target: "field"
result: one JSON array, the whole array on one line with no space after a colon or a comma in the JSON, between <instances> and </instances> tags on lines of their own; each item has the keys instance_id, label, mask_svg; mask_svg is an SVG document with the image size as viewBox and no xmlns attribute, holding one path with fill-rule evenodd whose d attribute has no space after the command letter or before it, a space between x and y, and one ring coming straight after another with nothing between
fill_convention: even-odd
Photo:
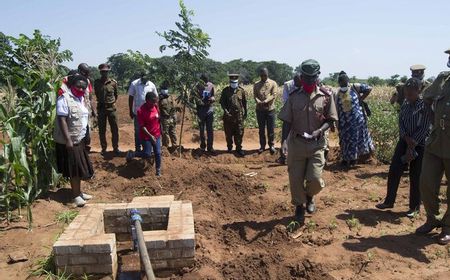
<instances>
[{"instance_id":1,"label":"field","mask_svg":"<svg viewBox=\"0 0 450 280\"><path fill-rule=\"evenodd\" d=\"M338 151L336 135L331 133L331 156L323 175L328 186L316 197L318 212L312 216L308 215L301 235L297 238L291 238L288 226L292 220L293 208L290 203L287 168L274 162L279 155L257 154L258 134L256 129L245 130L244 148L247 154L243 159L223 152L226 148L223 131L215 131L215 147L220 153L216 156L207 156L198 151L198 136L192 121L188 121L183 142L184 149L181 158L164 150L162 178L154 178L154 169L137 160L127 164L124 157L113 157L112 153L102 157L99 153L98 135L93 132L93 151L91 157L96 173L95 178L83 184L84 190L96 197L92 202L129 202L134 196L174 194L179 199L192 201L194 209L196 237L196 264L167 279L311 279L315 280L338 279L450 279L450 246L445 247L436 244L433 236L415 236L414 229L425 221L423 213L413 219L407 219L404 215L408 208L409 176L402 178L396 206L392 211L379 211L373 206L385 196L388 166L374 161L358 165L348 172L341 170L338 164ZM22 218L9 225L1 224L0 233L0 279L25 279L36 264L50 254L52 244L66 225L63 221L70 211L78 211L70 204L70 189L66 188L54 190L33 204L34 230L28 233L26 219ZM127 96L121 95L119 100L120 146L122 152L133 148L133 125L127 114ZM29 260L7 265L8 255L15 252L23 253ZM250 172L257 172L255 177L245 176ZM254 107L249 106L251 113ZM29 279L40 279L34 276Z\"/></svg>"}]
</instances>

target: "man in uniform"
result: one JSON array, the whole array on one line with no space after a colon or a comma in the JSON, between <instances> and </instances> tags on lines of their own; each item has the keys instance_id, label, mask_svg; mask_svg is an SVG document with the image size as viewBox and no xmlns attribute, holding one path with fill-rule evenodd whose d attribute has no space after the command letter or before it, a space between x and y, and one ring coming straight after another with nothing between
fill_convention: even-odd
<instances>
[{"instance_id":1,"label":"man in uniform","mask_svg":"<svg viewBox=\"0 0 450 280\"><path fill-rule=\"evenodd\" d=\"M230 82L229 86L225 87L221 94L220 103L224 112L223 119L223 125L227 144L228 152L231 152L233 147L233 139L236 147L236 151L239 156L244 156L245 154L242 148L242 143L244 132L244 121L247 116L247 94L243 88L239 84L239 74L228 74Z\"/></svg>"},{"instance_id":2,"label":"man in uniform","mask_svg":"<svg viewBox=\"0 0 450 280\"><path fill-rule=\"evenodd\" d=\"M169 83L166 81L164 81L161 86L160 90L159 99L159 106L161 122L162 130L162 145L169 148L170 141L173 149L177 146L176 125L176 108L174 100L170 97L169 90Z\"/></svg>"},{"instance_id":3,"label":"man in uniform","mask_svg":"<svg viewBox=\"0 0 450 280\"><path fill-rule=\"evenodd\" d=\"M424 101L431 106L434 115L432 128L430 136L426 141L420 181L420 191L425 210L427 215L427 219L425 224L416 229L416 233L421 234L426 234L438 227L442 226L442 231L438 238L438 243L443 245L450 244L450 145L450 71L445 71L440 73L434 82L429 87L424 90L423 97ZM438 220L439 210L439 192L442 179L444 172L447 179L447 209L441 221ZM450 48L444 52L448 55L447 65L450 69Z\"/></svg>"},{"instance_id":4,"label":"man in uniform","mask_svg":"<svg viewBox=\"0 0 450 280\"><path fill-rule=\"evenodd\" d=\"M274 145L274 141L275 113L275 100L278 90L278 86L276 82L272 80L268 77L268 68L262 68L259 73L261 80L255 83L253 88L253 92L256 103L256 113L259 130L259 134L260 148L257 152L262 153L265 149L266 141L265 134L265 130L267 126L268 142L270 153L273 154L276 152Z\"/></svg>"},{"instance_id":5,"label":"man in uniform","mask_svg":"<svg viewBox=\"0 0 450 280\"><path fill-rule=\"evenodd\" d=\"M301 63L301 87L292 93L279 114L279 118L288 124L290 133L286 142L282 148L285 149L289 146L289 152L287 156L287 161L292 202L296 207L295 215L296 219L300 224L304 224L305 206L308 213L315 213L315 206L313 197L320 192L325 185L321 177L323 168L325 163L324 152L326 145L324 135L325 131L329 129L331 124L338 119L334 101L327 91L321 91L318 85L318 79L320 72L320 65L316 60L310 59Z\"/></svg>"},{"instance_id":6,"label":"man in uniform","mask_svg":"<svg viewBox=\"0 0 450 280\"><path fill-rule=\"evenodd\" d=\"M420 95L422 92L426 87L430 85L430 83L424 79L424 72L426 68L424 65L416 64L417 65L412 65L410 68L411 73L411 77L419 80L422 84L419 93ZM396 87L396 91L392 96L389 103L393 104L397 103L401 107L405 99L404 90L405 83L399 83Z\"/></svg>"},{"instance_id":7,"label":"man in uniform","mask_svg":"<svg viewBox=\"0 0 450 280\"><path fill-rule=\"evenodd\" d=\"M115 104L118 98L117 83L114 79L108 77L110 70L110 66L105 63L98 65L101 76L100 78L94 81L94 89L97 101L98 122L100 145L101 143L101 153L103 154L107 151L106 128L107 122L109 122L112 136L112 144L115 155L119 155L120 151L118 147L119 137Z\"/></svg>"}]
</instances>

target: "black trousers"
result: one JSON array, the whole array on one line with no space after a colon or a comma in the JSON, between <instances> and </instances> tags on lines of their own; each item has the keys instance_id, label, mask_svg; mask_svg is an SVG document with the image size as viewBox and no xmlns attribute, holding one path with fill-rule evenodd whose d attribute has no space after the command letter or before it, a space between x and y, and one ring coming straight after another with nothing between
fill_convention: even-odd
<instances>
[{"instance_id":1,"label":"black trousers","mask_svg":"<svg viewBox=\"0 0 450 280\"><path fill-rule=\"evenodd\" d=\"M213 126L214 120L214 113L208 113L210 114L202 115L198 115L199 124L200 136L200 148L203 149L207 148L207 150L212 150L213 148L214 136ZM205 133L205 127L206 129L207 138L206 140Z\"/></svg>"},{"instance_id":2,"label":"black trousers","mask_svg":"<svg viewBox=\"0 0 450 280\"><path fill-rule=\"evenodd\" d=\"M267 126L268 141L269 147L270 147L274 146L274 138L275 116L275 110L269 111L262 111L256 110L257 121L258 123L259 133L260 147L264 149L266 145L265 130Z\"/></svg>"},{"instance_id":3,"label":"black trousers","mask_svg":"<svg viewBox=\"0 0 450 280\"><path fill-rule=\"evenodd\" d=\"M395 150L390 166L389 170L387 186L387 195L384 204L394 204L396 199L397 192L400 180L405 170L406 165L401 162L401 157L406 154L407 150L407 143L402 139L400 139L397 144ZM410 210L418 210L421 202L420 197L420 193L419 186L422 163L424 152L424 147L418 145L415 149L418 154L415 160L411 161L409 165L410 169L409 170L410 186L409 207Z\"/></svg>"}]
</instances>

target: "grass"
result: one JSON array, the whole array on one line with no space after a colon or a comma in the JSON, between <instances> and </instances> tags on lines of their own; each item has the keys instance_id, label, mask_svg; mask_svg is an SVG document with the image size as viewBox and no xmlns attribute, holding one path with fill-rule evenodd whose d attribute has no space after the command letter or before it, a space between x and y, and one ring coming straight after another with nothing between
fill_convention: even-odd
<instances>
[{"instance_id":1,"label":"grass","mask_svg":"<svg viewBox=\"0 0 450 280\"><path fill-rule=\"evenodd\" d=\"M292 221L287 225L286 229L287 227L288 232L292 233L293 232L300 227L300 223L296 221Z\"/></svg>"},{"instance_id":2,"label":"grass","mask_svg":"<svg viewBox=\"0 0 450 280\"><path fill-rule=\"evenodd\" d=\"M359 230L361 229L361 225L359 219L354 217L353 215L352 218L350 218L346 219L346 223L351 230L355 229Z\"/></svg>"},{"instance_id":3,"label":"grass","mask_svg":"<svg viewBox=\"0 0 450 280\"><path fill-rule=\"evenodd\" d=\"M372 193L370 193L368 197L368 200L371 202L376 202L380 201L380 196L376 194Z\"/></svg>"},{"instance_id":4,"label":"grass","mask_svg":"<svg viewBox=\"0 0 450 280\"><path fill-rule=\"evenodd\" d=\"M68 224L73 221L78 214L78 211L74 210L68 210L66 211L58 212L55 217L56 222L60 224Z\"/></svg>"},{"instance_id":5,"label":"grass","mask_svg":"<svg viewBox=\"0 0 450 280\"><path fill-rule=\"evenodd\" d=\"M332 231L336 230L338 226L336 218L333 218L330 222L328 226L328 228L331 232Z\"/></svg>"},{"instance_id":6,"label":"grass","mask_svg":"<svg viewBox=\"0 0 450 280\"><path fill-rule=\"evenodd\" d=\"M309 233L310 231L310 233L315 231L317 227L317 223L315 221L311 220L309 220L305 225L306 228Z\"/></svg>"},{"instance_id":7,"label":"grass","mask_svg":"<svg viewBox=\"0 0 450 280\"><path fill-rule=\"evenodd\" d=\"M51 280L68 280L73 279L70 274L67 274L64 272L57 273L56 270L55 262L53 253L51 253L51 254L43 258L37 260L35 266L31 272L30 277L34 276L35 277L39 277L40 279Z\"/></svg>"}]
</instances>

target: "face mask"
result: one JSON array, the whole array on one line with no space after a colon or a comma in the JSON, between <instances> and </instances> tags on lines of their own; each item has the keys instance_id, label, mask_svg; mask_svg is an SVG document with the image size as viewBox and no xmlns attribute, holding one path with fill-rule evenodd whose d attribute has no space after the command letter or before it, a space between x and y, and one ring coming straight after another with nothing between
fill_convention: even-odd
<instances>
[{"instance_id":1,"label":"face mask","mask_svg":"<svg viewBox=\"0 0 450 280\"><path fill-rule=\"evenodd\" d=\"M231 80L230 83L230 87L234 89L238 88L238 80Z\"/></svg>"},{"instance_id":2,"label":"face mask","mask_svg":"<svg viewBox=\"0 0 450 280\"><path fill-rule=\"evenodd\" d=\"M83 96L84 96L85 92L85 90L84 89L80 89L76 87L71 87L71 90L72 94L79 98Z\"/></svg>"},{"instance_id":3,"label":"face mask","mask_svg":"<svg viewBox=\"0 0 450 280\"><path fill-rule=\"evenodd\" d=\"M344 87L340 87L340 91L343 92L347 92L348 90L348 86Z\"/></svg>"},{"instance_id":4,"label":"face mask","mask_svg":"<svg viewBox=\"0 0 450 280\"><path fill-rule=\"evenodd\" d=\"M423 80L424 76L424 74L420 74L422 75L411 75L413 76L411 77L419 80Z\"/></svg>"},{"instance_id":5,"label":"face mask","mask_svg":"<svg viewBox=\"0 0 450 280\"><path fill-rule=\"evenodd\" d=\"M310 94L316 89L317 82L313 82L312 84L307 83L303 80L301 81L303 90L307 93Z\"/></svg>"},{"instance_id":6,"label":"face mask","mask_svg":"<svg viewBox=\"0 0 450 280\"><path fill-rule=\"evenodd\" d=\"M449 67L450 69L450 57L447 63L447 67Z\"/></svg>"}]
</instances>

